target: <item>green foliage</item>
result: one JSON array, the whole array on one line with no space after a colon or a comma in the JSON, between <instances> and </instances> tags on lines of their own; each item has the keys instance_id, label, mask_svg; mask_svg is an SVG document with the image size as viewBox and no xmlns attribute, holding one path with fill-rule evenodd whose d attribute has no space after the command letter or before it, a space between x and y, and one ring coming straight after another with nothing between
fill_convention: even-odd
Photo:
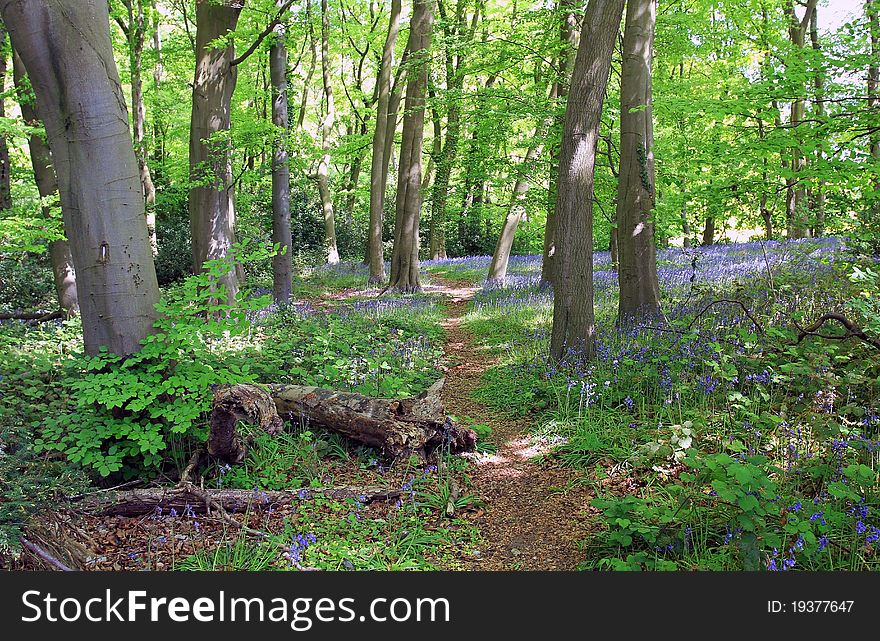
<instances>
[{"instance_id":1,"label":"green foliage","mask_svg":"<svg viewBox=\"0 0 880 641\"><path fill-rule=\"evenodd\" d=\"M226 304L222 286L216 286L216 281L235 267L227 260L207 261L204 273L189 278L177 289L167 293L158 306L159 318L155 324L155 332L146 338L140 351L125 358L103 351L97 356L80 358L69 364L70 387L75 399L69 411L43 418L40 437L35 440L36 450L56 450L64 453L69 460L93 469L105 477L128 466L125 474L133 475L143 468L156 470L162 463L171 438L204 439L204 417L211 406L211 385L255 382L249 364L240 362L234 355L250 331L246 313L267 305L268 298L244 299L233 305ZM259 257L257 253L241 260Z\"/></svg>"},{"instance_id":2,"label":"green foliage","mask_svg":"<svg viewBox=\"0 0 880 641\"><path fill-rule=\"evenodd\" d=\"M221 469L217 485L231 488L269 490L295 489L306 486L319 477L324 470L317 442L310 431L304 431L294 435L287 433L271 436L263 432L257 433L254 437L246 458L242 463L231 468L227 466Z\"/></svg>"},{"instance_id":3,"label":"green foliage","mask_svg":"<svg viewBox=\"0 0 880 641\"><path fill-rule=\"evenodd\" d=\"M21 423L15 425L7 414L0 423L0 484L3 488L3 497L0 501L0 555L15 553L21 548L19 539L25 527L38 515L56 505L60 497L73 495L83 490L86 484L85 479L81 472L61 461L38 456L32 446L32 436L29 429Z\"/></svg>"}]
</instances>

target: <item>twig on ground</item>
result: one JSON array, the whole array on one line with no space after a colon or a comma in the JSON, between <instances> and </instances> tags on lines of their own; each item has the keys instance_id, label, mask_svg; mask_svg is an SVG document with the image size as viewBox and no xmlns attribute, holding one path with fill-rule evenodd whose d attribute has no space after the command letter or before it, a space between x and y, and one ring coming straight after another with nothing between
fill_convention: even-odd
<instances>
[{"instance_id":1,"label":"twig on ground","mask_svg":"<svg viewBox=\"0 0 880 641\"><path fill-rule=\"evenodd\" d=\"M61 571L69 572L73 571L72 569L40 547L23 536L20 539L22 546L44 561Z\"/></svg>"}]
</instances>

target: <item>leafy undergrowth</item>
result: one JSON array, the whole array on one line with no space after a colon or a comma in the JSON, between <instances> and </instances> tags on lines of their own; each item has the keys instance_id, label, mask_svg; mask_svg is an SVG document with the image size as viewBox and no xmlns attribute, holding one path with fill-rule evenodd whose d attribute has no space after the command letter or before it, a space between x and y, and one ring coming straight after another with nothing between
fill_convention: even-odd
<instances>
[{"instance_id":1,"label":"leafy undergrowth","mask_svg":"<svg viewBox=\"0 0 880 641\"><path fill-rule=\"evenodd\" d=\"M477 295L466 321L476 336L505 356L499 366L487 372L479 396L500 410L521 415L536 413L536 431L559 444L552 456L590 472L597 496L591 507L604 528L584 534L584 569L823 569L880 569L877 466L880 449L880 362L875 348L856 339L840 340L809 337L794 345L798 327L827 312L839 311L877 337L879 282L876 273L847 253L838 239L722 246L660 252L659 273L666 315L622 332L616 326L616 275L607 265L607 254L597 256L595 278L598 355L590 362L571 355L558 364L547 359L553 293L539 285L540 257L523 259L504 287L487 286ZM831 322L819 331L842 338L843 329ZM709 304L720 299L742 301L752 318L736 303Z\"/></svg>"},{"instance_id":2,"label":"leafy undergrowth","mask_svg":"<svg viewBox=\"0 0 880 641\"><path fill-rule=\"evenodd\" d=\"M329 569L431 569L442 558L444 568L455 564L448 557L475 539L475 531L457 516L473 503L449 488L467 487L467 478L460 459L440 457L440 470L410 460L385 470L375 450L356 448L339 436L296 424L275 439L257 433L247 459L239 466L206 470L205 486L261 491L342 485L399 488L405 497L400 503L336 501L317 496L292 508L255 512L243 519L268 536L258 541L220 519L182 514L157 514L147 519L97 518L55 509L62 497L80 492L88 475L100 488L137 478L164 485L174 480L206 435L213 384L244 382L306 384L395 398L417 395L436 380L442 350L440 320L444 309L435 296L365 296L366 275L346 265L315 270L304 286L335 295L319 308L305 301L278 308L258 292L243 292L235 309L218 304L208 290L206 278L220 275L225 267L214 263L206 275L193 277L164 291L159 332L136 357L123 361L107 354L89 358L82 355L79 320L31 325L14 321L0 326L0 351L9 356L0 383L0 475L8 487L0 516L0 551L9 563L16 563L21 533L35 528L35 515L69 524L58 528L80 544L58 554L74 565L90 569L295 569L308 566ZM457 511L452 519L445 515L450 496Z\"/></svg>"}]
</instances>

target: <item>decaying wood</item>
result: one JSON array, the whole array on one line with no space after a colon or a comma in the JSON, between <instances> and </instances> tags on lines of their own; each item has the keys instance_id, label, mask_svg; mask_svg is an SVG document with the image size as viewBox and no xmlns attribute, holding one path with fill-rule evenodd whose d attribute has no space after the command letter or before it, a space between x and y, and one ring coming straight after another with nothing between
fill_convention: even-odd
<instances>
[{"instance_id":1,"label":"decaying wood","mask_svg":"<svg viewBox=\"0 0 880 641\"><path fill-rule=\"evenodd\" d=\"M440 447L448 447L452 453L473 450L476 444L476 433L472 430L454 425L444 411L440 395L443 382L442 378L419 397L404 399L384 399L367 397L359 394L297 385L269 385L264 388L253 385L218 386L215 390L208 451L214 457L229 463L240 462L245 456L247 444L236 431L236 420L258 424L272 433L281 429L282 419L300 422L337 432L366 445L380 449L384 455L393 458L410 454L426 455Z\"/></svg>"},{"instance_id":2,"label":"decaying wood","mask_svg":"<svg viewBox=\"0 0 880 641\"><path fill-rule=\"evenodd\" d=\"M227 512L239 513L249 510L275 508L282 505L311 500L318 495L340 500L357 497L362 503L398 499L401 494L400 490L376 487L348 487L313 488L298 490L272 491L216 489L202 489L185 485L172 488L151 488L109 492L87 496L77 503L77 509L87 513L109 516L139 516L156 513L169 514L173 508L180 516L205 513L209 506L218 506Z\"/></svg>"}]
</instances>

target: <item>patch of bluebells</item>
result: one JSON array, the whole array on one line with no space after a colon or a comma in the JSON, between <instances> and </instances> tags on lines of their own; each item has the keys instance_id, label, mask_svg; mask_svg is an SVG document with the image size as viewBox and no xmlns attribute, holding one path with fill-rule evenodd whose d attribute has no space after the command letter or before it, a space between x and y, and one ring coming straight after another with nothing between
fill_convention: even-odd
<instances>
[{"instance_id":1,"label":"patch of bluebells","mask_svg":"<svg viewBox=\"0 0 880 641\"><path fill-rule=\"evenodd\" d=\"M297 534L289 547L287 553L287 557L290 563L298 568L301 567L303 555L306 549L317 542L316 536L312 533L306 534Z\"/></svg>"}]
</instances>

